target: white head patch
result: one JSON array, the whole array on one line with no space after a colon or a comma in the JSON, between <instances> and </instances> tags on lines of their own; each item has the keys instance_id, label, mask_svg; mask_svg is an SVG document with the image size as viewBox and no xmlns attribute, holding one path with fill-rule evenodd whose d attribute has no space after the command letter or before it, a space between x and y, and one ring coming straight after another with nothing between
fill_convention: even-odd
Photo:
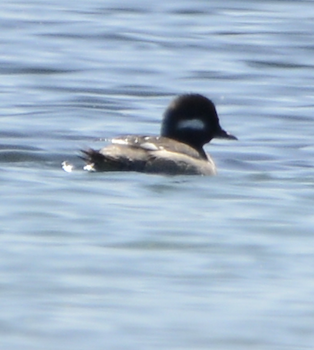
<instances>
[{"instance_id":1,"label":"white head patch","mask_svg":"<svg viewBox=\"0 0 314 350\"><path fill-rule=\"evenodd\" d=\"M177 125L176 124L176 129L185 129L200 130L204 130L206 126L204 122L202 120L198 119L194 118L196 119L185 120L179 121Z\"/></svg>"}]
</instances>

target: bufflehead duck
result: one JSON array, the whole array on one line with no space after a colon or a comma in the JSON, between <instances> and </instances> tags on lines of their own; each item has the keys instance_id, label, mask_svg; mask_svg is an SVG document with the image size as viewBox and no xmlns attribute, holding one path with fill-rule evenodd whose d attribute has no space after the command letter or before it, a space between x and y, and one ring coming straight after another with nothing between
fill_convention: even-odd
<instances>
[{"instance_id":1,"label":"bufflehead duck","mask_svg":"<svg viewBox=\"0 0 314 350\"><path fill-rule=\"evenodd\" d=\"M209 154L205 153L203 146L214 138L223 138L233 140L238 140L235 136L228 133L221 128L214 103L207 98L199 94L183 94L173 100L165 111L162 123L160 136L145 136L133 135L113 138L110 145L99 150L90 149L83 151L83 158L87 164L84 169L92 171L134 171L148 173L176 175L216 175L215 165Z\"/></svg>"}]
</instances>

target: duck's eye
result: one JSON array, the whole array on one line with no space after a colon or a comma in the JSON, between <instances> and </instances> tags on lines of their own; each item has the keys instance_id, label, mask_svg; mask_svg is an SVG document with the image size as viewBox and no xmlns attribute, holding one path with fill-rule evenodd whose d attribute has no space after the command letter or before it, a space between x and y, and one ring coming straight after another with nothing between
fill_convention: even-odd
<instances>
[{"instance_id":1,"label":"duck's eye","mask_svg":"<svg viewBox=\"0 0 314 350\"><path fill-rule=\"evenodd\" d=\"M202 120L198 119L192 119L188 120L185 120L179 121L177 125L176 124L176 129L180 130L183 129L202 130L204 130L206 127L205 123Z\"/></svg>"}]
</instances>

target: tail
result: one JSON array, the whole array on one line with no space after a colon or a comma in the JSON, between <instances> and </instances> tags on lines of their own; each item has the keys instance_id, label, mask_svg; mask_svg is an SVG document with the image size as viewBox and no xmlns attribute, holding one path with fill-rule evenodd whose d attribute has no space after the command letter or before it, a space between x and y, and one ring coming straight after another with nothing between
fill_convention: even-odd
<instances>
[{"instance_id":1,"label":"tail","mask_svg":"<svg viewBox=\"0 0 314 350\"><path fill-rule=\"evenodd\" d=\"M106 163L106 161L105 156L98 151L90 148L86 150L80 150L82 154L78 156L87 164L84 166L84 170L93 171L97 171L102 170L102 165Z\"/></svg>"},{"instance_id":2,"label":"tail","mask_svg":"<svg viewBox=\"0 0 314 350\"><path fill-rule=\"evenodd\" d=\"M79 151L83 154L78 156L80 157L79 158L83 160L88 164L94 163L98 163L102 161L104 157L100 152L90 148L86 150L81 150Z\"/></svg>"},{"instance_id":3,"label":"tail","mask_svg":"<svg viewBox=\"0 0 314 350\"><path fill-rule=\"evenodd\" d=\"M103 154L99 151L90 148L90 149L85 150L81 150L82 155L78 156L86 163L84 170L93 171L118 171L125 170L124 167L118 160L111 156L107 154Z\"/></svg>"}]
</instances>

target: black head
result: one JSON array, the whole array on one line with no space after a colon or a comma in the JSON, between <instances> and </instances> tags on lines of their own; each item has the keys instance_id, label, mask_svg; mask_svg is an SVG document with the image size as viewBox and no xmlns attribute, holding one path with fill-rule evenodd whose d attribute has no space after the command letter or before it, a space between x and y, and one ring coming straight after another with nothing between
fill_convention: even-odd
<instances>
[{"instance_id":1,"label":"black head","mask_svg":"<svg viewBox=\"0 0 314 350\"><path fill-rule=\"evenodd\" d=\"M209 142L214 138L238 139L234 136L229 134L221 128L215 106L213 102L207 98L199 94L188 94L179 96L172 101L165 112L162 124L161 135L187 144L202 152L203 145Z\"/></svg>"}]
</instances>

